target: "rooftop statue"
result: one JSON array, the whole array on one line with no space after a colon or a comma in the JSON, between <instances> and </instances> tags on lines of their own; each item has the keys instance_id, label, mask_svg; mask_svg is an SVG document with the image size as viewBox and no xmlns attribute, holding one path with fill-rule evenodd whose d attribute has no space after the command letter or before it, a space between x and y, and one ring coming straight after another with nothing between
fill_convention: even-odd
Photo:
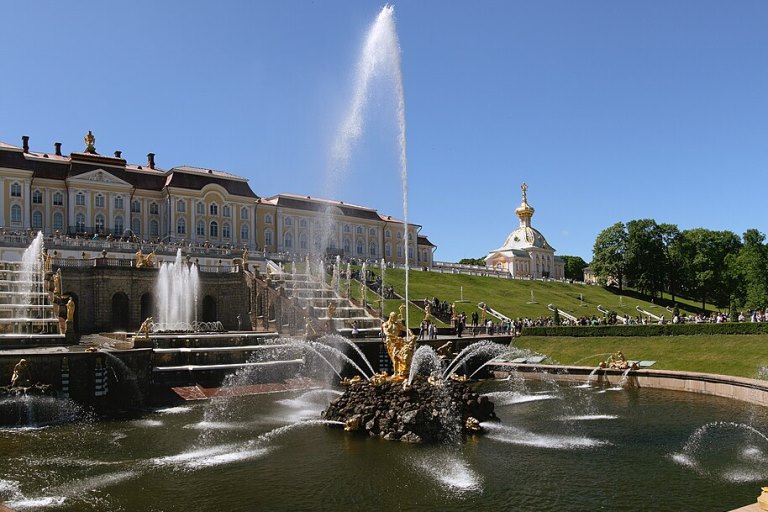
<instances>
[{"instance_id":1,"label":"rooftop statue","mask_svg":"<svg viewBox=\"0 0 768 512\"><path fill-rule=\"evenodd\" d=\"M84 151L86 153L96 154L95 145L94 147L95 142L95 138L90 129L87 134L84 138L84 141L86 144Z\"/></svg>"}]
</instances>

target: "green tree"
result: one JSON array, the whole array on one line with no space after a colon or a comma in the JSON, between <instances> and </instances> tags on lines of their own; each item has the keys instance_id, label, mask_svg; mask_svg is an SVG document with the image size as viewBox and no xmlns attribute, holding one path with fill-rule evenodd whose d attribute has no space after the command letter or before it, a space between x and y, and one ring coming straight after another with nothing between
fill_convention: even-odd
<instances>
[{"instance_id":1,"label":"green tree","mask_svg":"<svg viewBox=\"0 0 768 512\"><path fill-rule=\"evenodd\" d=\"M741 242L738 236L730 231L714 231L701 228L682 231L679 245L680 259L683 265L683 276L684 288L688 293L690 297L701 301L703 309L708 302L720 307L729 306L736 287L736 282L729 268L728 254L738 253L741 247Z\"/></svg>"},{"instance_id":2,"label":"green tree","mask_svg":"<svg viewBox=\"0 0 768 512\"><path fill-rule=\"evenodd\" d=\"M735 305L752 309L762 308L768 305L768 248L765 244L765 235L755 229L749 229L743 235L743 245L737 254L731 256L729 266L736 285L735 296Z\"/></svg>"},{"instance_id":3,"label":"green tree","mask_svg":"<svg viewBox=\"0 0 768 512\"><path fill-rule=\"evenodd\" d=\"M583 281L583 269L589 265L581 257L564 255L560 257L564 262L564 278L580 281Z\"/></svg>"},{"instance_id":4,"label":"green tree","mask_svg":"<svg viewBox=\"0 0 768 512\"><path fill-rule=\"evenodd\" d=\"M603 284L607 284L613 281L617 282L620 291L623 289L623 282L626 270L626 262L625 258L627 247L628 235L624 224L619 222L600 232L597 237L593 249L593 258L591 266L599 282Z\"/></svg>"},{"instance_id":5,"label":"green tree","mask_svg":"<svg viewBox=\"0 0 768 512\"><path fill-rule=\"evenodd\" d=\"M626 275L628 284L642 292L654 296L663 291L665 282L666 265L663 239L659 225L653 219L641 219L627 222L627 240L625 257L626 267Z\"/></svg>"},{"instance_id":6,"label":"green tree","mask_svg":"<svg viewBox=\"0 0 768 512\"><path fill-rule=\"evenodd\" d=\"M481 257L482 258L465 258L461 259L458 263L460 264L485 266L485 259Z\"/></svg>"}]
</instances>

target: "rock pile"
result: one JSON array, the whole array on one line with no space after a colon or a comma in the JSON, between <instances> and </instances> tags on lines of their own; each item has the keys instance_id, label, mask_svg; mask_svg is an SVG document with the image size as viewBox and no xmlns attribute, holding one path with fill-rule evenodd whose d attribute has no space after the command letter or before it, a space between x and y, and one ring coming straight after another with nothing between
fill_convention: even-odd
<instances>
[{"instance_id":1,"label":"rock pile","mask_svg":"<svg viewBox=\"0 0 768 512\"><path fill-rule=\"evenodd\" d=\"M371 383L364 381L351 383L343 394L331 403L322 414L323 419L344 422L346 430L366 432L370 435L388 440L416 443L427 443L457 440L468 433L478 432L478 422L496 419L493 403L486 397L472 391L466 383L449 380L432 384L422 377L417 377L410 388L404 391L402 383L391 382ZM468 421L471 417L479 421Z\"/></svg>"}]
</instances>

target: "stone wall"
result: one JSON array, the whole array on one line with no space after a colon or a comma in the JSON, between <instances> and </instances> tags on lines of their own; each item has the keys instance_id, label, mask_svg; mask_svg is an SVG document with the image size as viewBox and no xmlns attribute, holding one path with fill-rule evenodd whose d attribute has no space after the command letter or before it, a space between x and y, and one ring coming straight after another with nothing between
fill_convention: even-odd
<instances>
[{"instance_id":1,"label":"stone wall","mask_svg":"<svg viewBox=\"0 0 768 512\"><path fill-rule=\"evenodd\" d=\"M73 295L76 303L75 320L76 331L81 334L121 330L136 331L146 317L156 314L147 306L149 297L154 298L158 270L128 267L62 267L62 293ZM200 272L200 295L197 306L198 320L204 320L203 302L212 302L215 306L215 319L221 321L227 331L238 329L237 315L241 317L241 328L248 331L251 327L250 316L250 294L242 271L220 273ZM127 305L118 298L122 293L127 299ZM146 305L142 311L142 297Z\"/></svg>"}]
</instances>

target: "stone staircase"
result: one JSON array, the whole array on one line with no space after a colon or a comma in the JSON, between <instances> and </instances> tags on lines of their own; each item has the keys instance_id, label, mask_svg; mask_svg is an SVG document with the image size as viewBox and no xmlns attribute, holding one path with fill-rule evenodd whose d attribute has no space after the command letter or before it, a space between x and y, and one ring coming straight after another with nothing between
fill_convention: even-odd
<instances>
[{"instance_id":1,"label":"stone staircase","mask_svg":"<svg viewBox=\"0 0 768 512\"><path fill-rule=\"evenodd\" d=\"M322 325L326 325L328 318L328 309L330 304L335 305L335 312L332 321L334 331L346 337L351 337L353 322L356 322L360 337L378 337L380 333L381 319L370 314L365 308L356 305L350 300L343 297L320 278L303 273L279 272L270 275L273 285L282 287L288 297L297 301L301 307L308 311Z\"/></svg>"}]
</instances>

